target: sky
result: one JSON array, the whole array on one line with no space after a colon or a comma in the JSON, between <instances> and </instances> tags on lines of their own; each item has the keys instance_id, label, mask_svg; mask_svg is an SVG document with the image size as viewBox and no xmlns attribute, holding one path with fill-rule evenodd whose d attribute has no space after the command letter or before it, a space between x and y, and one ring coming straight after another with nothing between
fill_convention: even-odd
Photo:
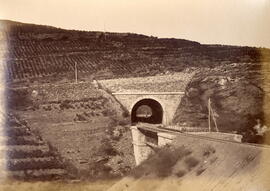
<instances>
[{"instance_id":1,"label":"sky","mask_svg":"<svg viewBox=\"0 0 270 191\"><path fill-rule=\"evenodd\" d=\"M6 19L29 23L50 25L62 28L95 31L122 32L129 32L155 36L158 37L179 38L197 41L206 44L220 44L250 46L265 47L270 48L270 0L0 0L0 19Z\"/></svg>"}]
</instances>

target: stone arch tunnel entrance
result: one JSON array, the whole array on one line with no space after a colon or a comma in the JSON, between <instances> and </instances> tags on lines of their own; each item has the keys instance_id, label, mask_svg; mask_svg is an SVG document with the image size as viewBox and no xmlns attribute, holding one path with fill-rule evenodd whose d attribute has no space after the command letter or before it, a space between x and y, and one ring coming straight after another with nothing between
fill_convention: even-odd
<instances>
[{"instance_id":1,"label":"stone arch tunnel entrance","mask_svg":"<svg viewBox=\"0 0 270 191\"><path fill-rule=\"evenodd\" d=\"M137 124L135 123L141 122L155 124L161 124L163 119L163 109L160 103L157 101L153 99L143 99L139 101L133 106L131 113L131 120L132 124Z\"/></svg>"}]
</instances>

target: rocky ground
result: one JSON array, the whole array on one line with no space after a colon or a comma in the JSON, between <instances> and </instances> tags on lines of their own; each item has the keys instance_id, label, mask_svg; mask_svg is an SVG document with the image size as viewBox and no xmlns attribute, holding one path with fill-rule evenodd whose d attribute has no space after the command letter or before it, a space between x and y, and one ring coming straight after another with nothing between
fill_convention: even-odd
<instances>
[{"instance_id":1,"label":"rocky ground","mask_svg":"<svg viewBox=\"0 0 270 191\"><path fill-rule=\"evenodd\" d=\"M266 87L269 86L269 78L268 76L269 70L265 69L262 69L262 64L258 63L244 63L238 64L223 65L213 68L204 68L197 69L196 75L194 77L187 87L186 94L177 110L174 120L175 123L189 126L202 127L208 127L208 99L211 98L211 105L216 115L217 125L220 130L225 132L240 131L243 129L252 128L256 123L256 119L261 119L266 124L269 117L269 110L266 106L266 100L270 97ZM212 122L212 128L214 125Z\"/></svg>"}]
</instances>

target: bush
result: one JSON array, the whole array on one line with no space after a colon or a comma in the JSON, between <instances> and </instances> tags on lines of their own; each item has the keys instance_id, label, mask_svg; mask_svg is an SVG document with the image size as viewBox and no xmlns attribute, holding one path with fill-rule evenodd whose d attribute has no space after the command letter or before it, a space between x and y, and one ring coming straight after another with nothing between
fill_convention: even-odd
<instances>
[{"instance_id":1,"label":"bush","mask_svg":"<svg viewBox=\"0 0 270 191\"><path fill-rule=\"evenodd\" d=\"M52 109L51 105L48 105L47 108L48 111L51 111Z\"/></svg>"},{"instance_id":2,"label":"bush","mask_svg":"<svg viewBox=\"0 0 270 191\"><path fill-rule=\"evenodd\" d=\"M85 112L83 112L83 115L87 117L90 117L89 113Z\"/></svg>"},{"instance_id":3,"label":"bush","mask_svg":"<svg viewBox=\"0 0 270 191\"><path fill-rule=\"evenodd\" d=\"M65 101L61 102L59 106L61 110L66 109L72 108L71 107L71 105L69 100L63 100Z\"/></svg>"},{"instance_id":4,"label":"bush","mask_svg":"<svg viewBox=\"0 0 270 191\"><path fill-rule=\"evenodd\" d=\"M75 121L87 121L87 118L82 114L76 114L76 116L74 120Z\"/></svg>"},{"instance_id":5,"label":"bush","mask_svg":"<svg viewBox=\"0 0 270 191\"><path fill-rule=\"evenodd\" d=\"M207 146L203 151L203 156L206 157L207 157L211 154L215 153L216 151L214 150L216 149L211 146Z\"/></svg>"},{"instance_id":6,"label":"bush","mask_svg":"<svg viewBox=\"0 0 270 191\"><path fill-rule=\"evenodd\" d=\"M101 156L105 156L107 155L112 156L116 156L118 153L119 152L115 149L113 147L109 139L105 138L101 141L101 145L98 151L98 152Z\"/></svg>"},{"instance_id":7,"label":"bush","mask_svg":"<svg viewBox=\"0 0 270 191\"><path fill-rule=\"evenodd\" d=\"M179 177L183 177L186 173L186 171L184 170L180 170L175 174Z\"/></svg>"},{"instance_id":8,"label":"bush","mask_svg":"<svg viewBox=\"0 0 270 191\"><path fill-rule=\"evenodd\" d=\"M205 168L201 168L197 170L196 173L197 176L201 175L206 169Z\"/></svg>"},{"instance_id":9,"label":"bush","mask_svg":"<svg viewBox=\"0 0 270 191\"><path fill-rule=\"evenodd\" d=\"M191 157L189 157L185 159L185 163L186 163L188 169L190 170L199 164L199 160L195 159L197 158Z\"/></svg>"},{"instance_id":10,"label":"bush","mask_svg":"<svg viewBox=\"0 0 270 191\"><path fill-rule=\"evenodd\" d=\"M152 174L153 176L160 177L166 177L171 175L172 171L172 169L176 163L184 157L191 153L191 152L183 147L175 148L170 147L172 146L166 146L158 149L155 154L153 154L146 160L140 165L135 168L131 173L130 175L136 178L139 178L145 175L147 175Z\"/></svg>"},{"instance_id":11,"label":"bush","mask_svg":"<svg viewBox=\"0 0 270 191\"><path fill-rule=\"evenodd\" d=\"M124 111L122 114L122 117L126 118L129 117L129 112L125 110Z\"/></svg>"},{"instance_id":12,"label":"bush","mask_svg":"<svg viewBox=\"0 0 270 191\"><path fill-rule=\"evenodd\" d=\"M108 116L109 115L109 111L107 110L103 110L102 113L103 116Z\"/></svg>"}]
</instances>

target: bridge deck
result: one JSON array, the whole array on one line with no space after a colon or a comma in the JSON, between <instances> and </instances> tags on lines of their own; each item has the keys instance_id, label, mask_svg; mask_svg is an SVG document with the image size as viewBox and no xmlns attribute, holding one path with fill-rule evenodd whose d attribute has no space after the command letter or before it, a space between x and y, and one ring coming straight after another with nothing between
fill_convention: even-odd
<instances>
[{"instance_id":1,"label":"bridge deck","mask_svg":"<svg viewBox=\"0 0 270 191\"><path fill-rule=\"evenodd\" d=\"M202 139L210 141L218 142L222 142L236 144L240 144L245 147L252 147L265 148L270 149L270 146L268 145L259 144L247 143L243 143L231 140L220 138L217 137L223 137L218 135L224 134L222 135L235 135L233 134L216 132L212 132L201 134L186 132L181 132L177 130L164 127L160 124L152 124L138 123L137 128L140 129L157 133L168 133L177 136L179 135L188 137L192 137L198 139ZM212 136L207 136L210 135ZM216 135L216 139L215 137Z\"/></svg>"}]
</instances>

